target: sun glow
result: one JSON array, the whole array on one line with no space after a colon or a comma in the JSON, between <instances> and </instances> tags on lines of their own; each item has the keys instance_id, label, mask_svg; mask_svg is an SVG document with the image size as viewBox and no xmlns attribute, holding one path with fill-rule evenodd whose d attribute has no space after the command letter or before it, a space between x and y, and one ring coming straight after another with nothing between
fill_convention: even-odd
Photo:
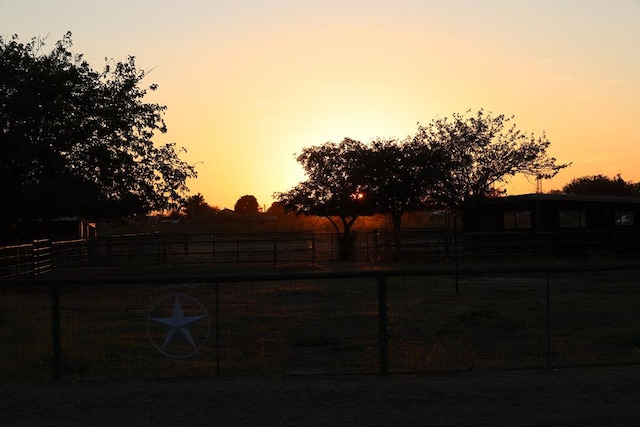
<instances>
[{"instance_id":1,"label":"sun glow","mask_svg":"<svg viewBox=\"0 0 640 427\"><path fill-rule=\"evenodd\" d=\"M107 9L89 2L66 7L42 0L35 15L29 2L0 2L0 26L3 36L18 34L22 40L49 33L48 47L67 31L73 31L75 51L84 54L93 68L101 69L105 57L121 60L132 54L140 66L151 71L144 82L160 84L158 90L150 94L150 101L168 106L166 121L169 133L158 136L156 143L173 142L188 149L184 160L197 166L199 177L189 182L191 194L202 193L211 206L230 207L244 194L254 195L262 206L271 204L273 192L285 192L307 177L294 158L305 147L352 138L366 143L377 137L403 139L418 130L416 124L480 108L499 114L515 115L518 128L538 134L544 129L552 143L549 152L561 162L574 162L551 181L544 181L544 190L558 189L575 177L600 173L612 176L620 172L626 180L640 181L637 159L640 122L635 118L640 91L640 56L628 53L640 51L639 5L635 2L569 2L560 8L557 1L518 2L476 1L445 2L432 0L391 2L340 0L317 2L268 1L208 2L176 6L175 2L157 0L142 22L137 18L144 6L113 0ZM509 194L534 192L536 184L516 177L509 187ZM119 29L115 39L108 27L116 22ZM540 32L540 22L545 22L545 31Z\"/></svg>"},{"instance_id":2,"label":"sun glow","mask_svg":"<svg viewBox=\"0 0 640 427\"><path fill-rule=\"evenodd\" d=\"M351 195L351 198L356 201L360 201L365 199L365 194L362 192L358 192Z\"/></svg>"}]
</instances>

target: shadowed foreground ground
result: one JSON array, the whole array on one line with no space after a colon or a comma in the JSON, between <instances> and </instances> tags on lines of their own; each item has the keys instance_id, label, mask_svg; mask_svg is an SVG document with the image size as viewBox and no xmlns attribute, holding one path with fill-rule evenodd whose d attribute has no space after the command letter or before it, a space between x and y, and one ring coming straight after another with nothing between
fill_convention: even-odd
<instances>
[{"instance_id":1,"label":"shadowed foreground ground","mask_svg":"<svg viewBox=\"0 0 640 427\"><path fill-rule=\"evenodd\" d=\"M385 378L369 376L205 379L118 382L98 382L0 386L0 426L111 426L115 425L192 426L227 426L246 425L269 426L327 426L465 425L504 426L525 425L636 426L640 417L640 366L627 366L552 370L440 373L402 377L392 376Z\"/></svg>"}]
</instances>

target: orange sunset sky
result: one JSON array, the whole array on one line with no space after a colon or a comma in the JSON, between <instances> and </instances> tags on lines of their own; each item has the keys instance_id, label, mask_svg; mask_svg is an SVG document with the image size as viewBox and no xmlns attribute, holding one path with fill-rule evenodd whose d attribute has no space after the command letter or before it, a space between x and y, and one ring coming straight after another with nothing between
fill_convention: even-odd
<instances>
[{"instance_id":1,"label":"orange sunset sky","mask_svg":"<svg viewBox=\"0 0 640 427\"><path fill-rule=\"evenodd\" d=\"M640 181L640 0L441 0L323 0L227 0L137 0L98 2L83 0L0 0L0 36L18 34L22 41L48 35L48 49L68 31L73 32L74 52L83 53L94 69L102 69L105 57L120 60L136 55L138 66L150 72L145 83L159 83L159 89L148 100L167 105L168 134L157 136L157 143L173 141L189 150L182 158L197 165L199 177L189 182L191 193L202 193L209 205L232 208L236 200L247 193L255 196L261 206L271 206L273 192L286 191L305 178L294 156L304 147L349 137L367 142L376 137L405 137L417 131L417 123L481 108L499 114L514 115L519 129L539 135L544 131L552 142L549 152L561 162L574 162L554 179L543 183L543 190L558 189L575 177L594 174L621 175L625 180ZM507 187L509 194L534 193L536 183L517 178Z\"/></svg>"}]
</instances>

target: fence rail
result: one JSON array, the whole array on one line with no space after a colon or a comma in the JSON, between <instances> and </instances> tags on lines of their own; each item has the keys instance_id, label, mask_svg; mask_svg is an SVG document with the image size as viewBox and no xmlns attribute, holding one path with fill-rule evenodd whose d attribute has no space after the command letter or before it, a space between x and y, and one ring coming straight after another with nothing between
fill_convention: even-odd
<instances>
[{"instance_id":1,"label":"fence rail","mask_svg":"<svg viewBox=\"0 0 640 427\"><path fill-rule=\"evenodd\" d=\"M220 233L204 235L193 234L173 235L155 235L106 237L89 241L90 262L95 265L116 265L144 263L148 265L187 264L219 264L268 263L275 265L298 262L314 263L314 232L281 233Z\"/></svg>"},{"instance_id":2,"label":"fence rail","mask_svg":"<svg viewBox=\"0 0 640 427\"><path fill-rule=\"evenodd\" d=\"M0 277L16 277L26 275L33 274L33 244L23 244L25 245L20 245L4 247L0 247Z\"/></svg>"},{"instance_id":3,"label":"fence rail","mask_svg":"<svg viewBox=\"0 0 640 427\"><path fill-rule=\"evenodd\" d=\"M0 281L0 382L61 379L93 379L261 375L408 373L444 370L538 368L608 364L640 364L640 266L634 264L537 267L485 268L278 273L255 275L186 275L179 277L155 276L120 278L111 277L7 279ZM176 339L167 338L175 331Z\"/></svg>"},{"instance_id":4,"label":"fence rail","mask_svg":"<svg viewBox=\"0 0 640 427\"><path fill-rule=\"evenodd\" d=\"M83 264L95 266L216 264L270 264L276 266L291 264L305 264L314 265L319 262L330 262L339 259L339 237L334 233L295 232L219 233L203 235L193 234L166 235L156 234L104 237L88 240L75 240L55 242L35 241L29 245L0 247L0 277L40 274L59 267ZM614 230L538 232L513 231L497 233L466 233L435 229L405 229L396 237L391 230L377 229L366 232L353 232L351 240L351 260L356 262L381 263L392 261L406 261L410 262L449 258L510 255L544 255L557 256L612 255L622 258L638 257L640 253L640 233L632 231L619 232Z\"/></svg>"},{"instance_id":5,"label":"fence rail","mask_svg":"<svg viewBox=\"0 0 640 427\"><path fill-rule=\"evenodd\" d=\"M33 275L38 276L50 272L52 269L53 262L52 255L52 244L49 239L33 240Z\"/></svg>"},{"instance_id":6,"label":"fence rail","mask_svg":"<svg viewBox=\"0 0 640 427\"><path fill-rule=\"evenodd\" d=\"M84 264L88 264L88 241L84 239L63 241L52 241L48 239L40 239L27 244L0 247L0 278L31 276L39 276L50 272L55 268L65 267Z\"/></svg>"},{"instance_id":7,"label":"fence rail","mask_svg":"<svg viewBox=\"0 0 640 427\"><path fill-rule=\"evenodd\" d=\"M83 265L89 264L89 241L84 239L76 239L78 240L56 241L51 243L52 258L53 264L56 268Z\"/></svg>"}]
</instances>

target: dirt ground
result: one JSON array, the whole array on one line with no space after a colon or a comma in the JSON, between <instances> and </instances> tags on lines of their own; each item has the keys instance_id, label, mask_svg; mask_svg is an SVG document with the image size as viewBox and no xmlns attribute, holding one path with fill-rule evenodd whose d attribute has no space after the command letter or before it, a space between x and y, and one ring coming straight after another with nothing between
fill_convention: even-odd
<instances>
[{"instance_id":1,"label":"dirt ground","mask_svg":"<svg viewBox=\"0 0 640 427\"><path fill-rule=\"evenodd\" d=\"M34 385L0 385L0 426L184 426L445 426L558 426L637 426L640 419L640 366L577 368L551 370L439 373L405 376L352 376L253 378L225 378L116 382L55 383Z\"/></svg>"}]
</instances>

